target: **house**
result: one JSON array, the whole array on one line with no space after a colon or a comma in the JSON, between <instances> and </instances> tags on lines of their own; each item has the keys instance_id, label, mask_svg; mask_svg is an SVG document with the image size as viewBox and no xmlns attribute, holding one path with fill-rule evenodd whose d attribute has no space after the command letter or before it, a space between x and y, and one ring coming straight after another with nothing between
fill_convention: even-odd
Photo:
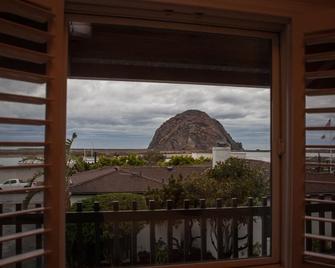
<instances>
[{"instance_id":1,"label":"house","mask_svg":"<svg viewBox=\"0 0 335 268\"><path fill-rule=\"evenodd\" d=\"M209 167L203 166L169 167L146 166L142 167L105 167L100 169L81 172L74 174L71 178L71 184L70 191L72 196L85 195L83 196L110 193L144 193L149 189L160 189L163 185L167 183L170 178L186 178L193 175L201 173Z\"/></svg>"},{"instance_id":2,"label":"house","mask_svg":"<svg viewBox=\"0 0 335 268\"><path fill-rule=\"evenodd\" d=\"M22 209L14 212L4 212L0 214L2 224L6 221L14 222L26 215L33 218L42 214L42 224L36 221L34 230L22 231L22 225L16 225L16 234L6 235L1 233L1 243L16 241L15 254L0 259L0 267L36 260L36 267L65 268L65 222L65 161L67 78L148 81L228 85L254 87L270 87L272 91L271 101L272 119L271 126L273 190L271 212L271 255L258 258L240 258L210 261L201 254L202 259L192 263L178 264L178 267L233 267L310 268L335 266L334 252L313 249L309 245L334 245L334 234L328 234L322 231L316 234L307 231L311 221L322 227L325 222L331 226L335 222L321 213L313 218L305 214L306 206L311 200L305 197L305 185L311 183L306 176L306 167L314 164L306 161L306 149L315 148L331 150L335 146L330 143L309 143L305 137L335 130L334 126L327 125L317 120L310 124L306 117L334 113L334 101L327 108L319 98L332 98L335 94L334 42L335 38L335 2L331 0L112 0L0 0L0 17L0 77L18 81L23 93L14 94L5 88L1 88L0 101L10 102L16 105L24 104L41 105L45 110L45 119L36 119L27 114L19 119L16 114L0 117L0 123L5 129L9 125L27 125L31 127L41 127L46 130L41 140L13 140L11 136L0 142L1 147L38 147L44 149L46 163L21 166L5 166L0 169L41 168L45 170L45 185L37 190L44 192L44 203L42 207ZM37 238L40 247L23 251L20 241L29 237ZM36 96L29 90L29 82L45 86L45 96ZM334 206L334 201L315 198L313 202L330 207ZM314 179L326 185L333 185L333 176L329 175L326 181L317 175ZM306 98L316 99L313 107L306 105ZM156 215L154 211L150 211L145 215L149 220ZM148 255L152 265L156 261L153 253ZM156 230L151 226L151 239ZM13 129L19 138L19 130ZM9 193L1 190L0 194Z\"/></svg>"}]
</instances>

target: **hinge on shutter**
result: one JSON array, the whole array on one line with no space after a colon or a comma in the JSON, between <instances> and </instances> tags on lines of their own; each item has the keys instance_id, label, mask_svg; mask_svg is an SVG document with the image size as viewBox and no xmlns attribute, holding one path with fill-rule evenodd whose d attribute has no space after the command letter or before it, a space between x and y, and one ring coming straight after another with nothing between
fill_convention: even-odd
<instances>
[{"instance_id":1,"label":"hinge on shutter","mask_svg":"<svg viewBox=\"0 0 335 268\"><path fill-rule=\"evenodd\" d=\"M278 142L277 147L278 145L277 149L278 151L278 156L281 157L284 155L285 151L285 142L281 139L279 139Z\"/></svg>"}]
</instances>

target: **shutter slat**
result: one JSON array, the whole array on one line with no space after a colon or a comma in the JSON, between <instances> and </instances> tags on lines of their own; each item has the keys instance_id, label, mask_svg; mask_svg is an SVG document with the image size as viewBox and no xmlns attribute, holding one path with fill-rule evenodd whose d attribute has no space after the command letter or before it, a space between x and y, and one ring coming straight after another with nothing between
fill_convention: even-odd
<instances>
[{"instance_id":1,"label":"shutter slat","mask_svg":"<svg viewBox=\"0 0 335 268\"><path fill-rule=\"evenodd\" d=\"M313 149L311 148L322 149L335 149L335 145L305 145L306 148L310 148Z\"/></svg>"},{"instance_id":2,"label":"shutter slat","mask_svg":"<svg viewBox=\"0 0 335 268\"><path fill-rule=\"evenodd\" d=\"M29 82L36 83L44 83L48 82L51 78L45 75L27 72L12 69L4 68L0 67L0 77L16 80Z\"/></svg>"},{"instance_id":3,"label":"shutter slat","mask_svg":"<svg viewBox=\"0 0 335 268\"><path fill-rule=\"evenodd\" d=\"M16 189L0 190L0 194L8 194L19 193L36 192L41 191L46 189L46 187L44 186L34 186L36 187L31 187Z\"/></svg>"},{"instance_id":4,"label":"shutter slat","mask_svg":"<svg viewBox=\"0 0 335 268\"><path fill-rule=\"evenodd\" d=\"M48 164L24 164L20 165L6 166L0 166L0 170L5 170L22 169L30 169L45 168L49 166Z\"/></svg>"},{"instance_id":5,"label":"shutter slat","mask_svg":"<svg viewBox=\"0 0 335 268\"><path fill-rule=\"evenodd\" d=\"M318 184L331 185L335 185L335 181L326 181L310 180L305 180L305 183L314 184Z\"/></svg>"},{"instance_id":6,"label":"shutter slat","mask_svg":"<svg viewBox=\"0 0 335 268\"><path fill-rule=\"evenodd\" d=\"M19 103L34 104L41 105L46 104L48 100L44 98L27 96L11 94L4 93L0 93L0 101L15 102Z\"/></svg>"},{"instance_id":7,"label":"shutter slat","mask_svg":"<svg viewBox=\"0 0 335 268\"><path fill-rule=\"evenodd\" d=\"M54 16L51 12L50 10L22 1L18 0L1 0L1 12L4 12L14 14L40 23L44 23L50 21Z\"/></svg>"},{"instance_id":8,"label":"shutter slat","mask_svg":"<svg viewBox=\"0 0 335 268\"><path fill-rule=\"evenodd\" d=\"M335 127L328 127L320 126L316 126L314 127L306 127L306 130L309 131L334 131L335 129Z\"/></svg>"},{"instance_id":9,"label":"shutter slat","mask_svg":"<svg viewBox=\"0 0 335 268\"><path fill-rule=\"evenodd\" d=\"M316 62L327 61L331 61L335 60L335 52L325 52L323 53L319 53L311 54L307 55L305 60L309 63Z\"/></svg>"},{"instance_id":10,"label":"shutter slat","mask_svg":"<svg viewBox=\"0 0 335 268\"><path fill-rule=\"evenodd\" d=\"M325 107L323 108L309 108L305 109L305 112L309 114L314 113L335 113L335 108L331 107Z\"/></svg>"},{"instance_id":11,"label":"shutter slat","mask_svg":"<svg viewBox=\"0 0 335 268\"><path fill-rule=\"evenodd\" d=\"M326 44L331 43L335 43L335 35L332 31L332 33L323 33L310 35L305 37L305 44L308 46L313 45Z\"/></svg>"},{"instance_id":12,"label":"shutter slat","mask_svg":"<svg viewBox=\"0 0 335 268\"><path fill-rule=\"evenodd\" d=\"M34 125L39 126L46 125L48 121L44 120L34 119L30 119L14 118L0 117L0 124L7 124L24 125Z\"/></svg>"},{"instance_id":13,"label":"shutter slat","mask_svg":"<svg viewBox=\"0 0 335 268\"><path fill-rule=\"evenodd\" d=\"M305 198L305 202L314 202L318 203L331 204L335 204L335 201L325 199L309 198Z\"/></svg>"},{"instance_id":14,"label":"shutter slat","mask_svg":"<svg viewBox=\"0 0 335 268\"><path fill-rule=\"evenodd\" d=\"M0 260L0 267L8 266L8 265L17 263L22 262L26 260L32 259L37 257L45 255L50 253L50 251L45 251L47 250L39 249L41 250L36 250L29 252L21 254L6 258Z\"/></svg>"},{"instance_id":15,"label":"shutter slat","mask_svg":"<svg viewBox=\"0 0 335 268\"><path fill-rule=\"evenodd\" d=\"M35 28L30 27L17 23L0 18L0 33L1 33L30 41L38 43L46 43L52 39L52 35L50 33L35 29Z\"/></svg>"},{"instance_id":16,"label":"shutter slat","mask_svg":"<svg viewBox=\"0 0 335 268\"><path fill-rule=\"evenodd\" d=\"M48 209L44 207L38 207L40 208L35 208L31 209L21 210L12 212L2 213L0 215L0 219L6 218L10 218L22 215L33 213L39 212L43 212Z\"/></svg>"},{"instance_id":17,"label":"shutter slat","mask_svg":"<svg viewBox=\"0 0 335 268\"><path fill-rule=\"evenodd\" d=\"M322 240L331 241L335 242L335 237L326 236L320 235L309 234L305 234L305 238L309 238L318 240Z\"/></svg>"},{"instance_id":18,"label":"shutter slat","mask_svg":"<svg viewBox=\"0 0 335 268\"><path fill-rule=\"evenodd\" d=\"M40 229L29 230L29 231L17 233L0 237L0 243L3 243L9 241L18 239L27 237L32 236L39 234L44 234L49 231L49 230L42 228L38 228Z\"/></svg>"},{"instance_id":19,"label":"shutter slat","mask_svg":"<svg viewBox=\"0 0 335 268\"><path fill-rule=\"evenodd\" d=\"M318 71L310 72L306 72L306 76L305 76L307 80L328 79L326 78L335 78L335 70L326 70L324 71Z\"/></svg>"},{"instance_id":20,"label":"shutter slat","mask_svg":"<svg viewBox=\"0 0 335 268\"><path fill-rule=\"evenodd\" d=\"M309 216L305 216L305 220L311 221L315 221L326 222L335 223L335 219L327 218L317 217Z\"/></svg>"},{"instance_id":21,"label":"shutter slat","mask_svg":"<svg viewBox=\"0 0 335 268\"><path fill-rule=\"evenodd\" d=\"M52 57L45 53L43 53L31 50L2 43L0 43L0 56L11 58L19 60L26 61L38 64L44 64L50 61Z\"/></svg>"},{"instance_id":22,"label":"shutter slat","mask_svg":"<svg viewBox=\"0 0 335 268\"><path fill-rule=\"evenodd\" d=\"M0 141L0 146L5 147L40 147L45 146L48 144L44 142L24 142L26 141L18 142L14 142Z\"/></svg>"},{"instance_id":23,"label":"shutter slat","mask_svg":"<svg viewBox=\"0 0 335 268\"><path fill-rule=\"evenodd\" d=\"M306 89L305 94L306 92L306 96L318 96L331 95L335 95L335 88L322 88L320 89Z\"/></svg>"}]
</instances>

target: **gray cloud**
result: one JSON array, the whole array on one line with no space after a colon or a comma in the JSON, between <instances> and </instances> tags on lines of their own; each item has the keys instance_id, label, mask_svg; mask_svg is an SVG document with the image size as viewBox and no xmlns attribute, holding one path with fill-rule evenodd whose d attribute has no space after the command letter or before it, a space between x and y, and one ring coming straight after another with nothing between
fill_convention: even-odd
<instances>
[{"instance_id":1,"label":"gray cloud","mask_svg":"<svg viewBox=\"0 0 335 268\"><path fill-rule=\"evenodd\" d=\"M78 132L78 138L75 147L83 147L146 148L156 129L167 119L188 109L197 109L206 112L212 117L220 121L223 125L232 135L234 139L243 143L246 148L269 148L270 102L270 91L266 89L225 87L181 84L97 81L79 80L68 80L68 102L67 106L68 118L68 136L73 132ZM1 102L0 111L0 116L11 116L31 118L44 118L44 107L24 105L19 106ZM45 92L44 86L38 86L29 83L15 82L1 78L0 83L0 91L21 94L31 94L35 96L44 96ZM27 133L27 130L22 130L20 135L14 137L22 139L26 135L35 140L41 136L41 130ZM10 136L13 130L0 129L0 136Z\"/></svg>"}]
</instances>

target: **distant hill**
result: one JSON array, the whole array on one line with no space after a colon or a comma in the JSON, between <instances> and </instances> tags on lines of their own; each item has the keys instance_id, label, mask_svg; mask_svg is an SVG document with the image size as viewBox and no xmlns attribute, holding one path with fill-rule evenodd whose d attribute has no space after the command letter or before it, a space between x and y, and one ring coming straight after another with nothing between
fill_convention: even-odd
<instances>
[{"instance_id":1,"label":"distant hill","mask_svg":"<svg viewBox=\"0 0 335 268\"><path fill-rule=\"evenodd\" d=\"M230 135L224 128L220 122L209 116L204 112L197 110L188 110L169 119L160 126L156 131L148 148L149 149L164 151L211 151L213 146L215 146L219 143L227 143L231 145L232 150L239 151L243 150L242 144L235 141L233 139Z\"/></svg>"}]
</instances>

